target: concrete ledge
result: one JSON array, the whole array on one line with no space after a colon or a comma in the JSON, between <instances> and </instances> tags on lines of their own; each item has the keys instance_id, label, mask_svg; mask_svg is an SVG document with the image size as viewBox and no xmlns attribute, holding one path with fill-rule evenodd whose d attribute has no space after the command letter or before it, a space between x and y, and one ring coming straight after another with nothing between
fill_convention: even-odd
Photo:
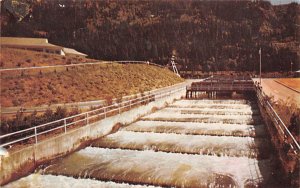
<instances>
[{"instance_id":1,"label":"concrete ledge","mask_svg":"<svg viewBox=\"0 0 300 188\"><path fill-rule=\"evenodd\" d=\"M11 181L15 180L32 172L39 165L52 159L66 155L79 149L89 142L93 140L109 134L112 130L113 126L118 123L125 124L129 124L135 121L142 116L151 113L154 107L159 108L165 107L166 103L171 103L174 99L178 99L185 95L185 89L169 96L138 107L114 116L107 118L95 123L69 131L66 133L42 141L37 144L30 146L10 154L7 158L0 157L0 185L4 185Z\"/></svg>"}]
</instances>

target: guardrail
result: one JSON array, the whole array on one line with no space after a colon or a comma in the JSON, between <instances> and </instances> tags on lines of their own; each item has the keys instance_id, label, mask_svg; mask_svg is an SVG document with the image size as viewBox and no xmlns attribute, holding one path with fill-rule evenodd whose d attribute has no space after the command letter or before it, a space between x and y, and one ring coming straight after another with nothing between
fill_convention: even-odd
<instances>
[{"instance_id":1,"label":"guardrail","mask_svg":"<svg viewBox=\"0 0 300 188\"><path fill-rule=\"evenodd\" d=\"M54 135L66 133L68 129L72 126L85 126L91 123L99 121L113 115L120 114L121 112L129 110L135 107L140 105L147 104L158 99L169 96L177 92L181 91L185 89L185 86L180 85L170 89L161 91L155 90L151 91L146 95L133 99L129 99L125 101L96 109L68 117L47 123L40 125L0 136L1 143L0 147L3 147L18 143L27 141L31 144L35 143L36 144L39 142L38 137L49 133L51 132L56 134Z\"/></svg>"},{"instance_id":2,"label":"guardrail","mask_svg":"<svg viewBox=\"0 0 300 188\"><path fill-rule=\"evenodd\" d=\"M112 61L115 62L123 64L132 63L144 64L157 66L163 68L165 68L165 66L154 63L147 61L134 61L125 60L121 61Z\"/></svg>"},{"instance_id":3,"label":"guardrail","mask_svg":"<svg viewBox=\"0 0 300 188\"><path fill-rule=\"evenodd\" d=\"M165 67L163 66L158 64L152 63L148 61L130 61L126 60L128 61L103 61L97 62L85 63L81 63L61 65L53 65L45 66L27 67L9 68L2 68L1 67L0 72L11 71L31 70L37 69L54 68L71 67L79 66L92 65L104 64L117 63L125 64L129 63L144 64L152 65L157 66L163 68Z\"/></svg>"},{"instance_id":4,"label":"guardrail","mask_svg":"<svg viewBox=\"0 0 300 188\"><path fill-rule=\"evenodd\" d=\"M295 154L300 153L300 145L288 129L284 122L281 119L275 110L272 106L269 99L268 99L267 95L263 92L259 86L256 86L256 93L259 101L261 105L265 108L267 113L271 119L279 133L280 138L286 142L290 145L290 147Z\"/></svg>"}]
</instances>

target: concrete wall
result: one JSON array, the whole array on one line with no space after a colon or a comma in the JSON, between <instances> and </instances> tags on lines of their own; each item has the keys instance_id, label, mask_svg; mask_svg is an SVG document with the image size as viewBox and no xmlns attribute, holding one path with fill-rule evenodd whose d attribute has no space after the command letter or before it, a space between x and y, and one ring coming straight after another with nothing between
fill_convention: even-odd
<instances>
[{"instance_id":1,"label":"concrete wall","mask_svg":"<svg viewBox=\"0 0 300 188\"><path fill-rule=\"evenodd\" d=\"M64 134L59 135L55 137L42 141L37 144L28 147L16 152L10 154L8 157L4 158L2 157L0 161L1 168L0 175L0 186L26 175L32 172L36 167L36 166L48 161L57 157L63 156L83 147L86 143L94 139L101 137L110 133L114 125L118 123L125 124L129 124L135 121L142 116L150 113L154 107L159 108L164 107L167 103L171 103L174 99L178 99L185 95L185 89L181 91L176 93L162 99L159 99L146 105L141 106L111 117L109 117L100 121L77 129L71 130Z\"/></svg>"}]
</instances>

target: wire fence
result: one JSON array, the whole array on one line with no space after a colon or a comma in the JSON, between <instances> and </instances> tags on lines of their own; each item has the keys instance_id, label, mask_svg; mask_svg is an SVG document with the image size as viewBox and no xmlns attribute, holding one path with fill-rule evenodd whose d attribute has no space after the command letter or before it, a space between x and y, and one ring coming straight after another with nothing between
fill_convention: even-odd
<instances>
[{"instance_id":1,"label":"wire fence","mask_svg":"<svg viewBox=\"0 0 300 188\"><path fill-rule=\"evenodd\" d=\"M145 95L135 98L128 99L124 101L107 106L95 109L85 112L54 121L33 127L6 134L0 136L0 147L4 147L12 145L19 143L24 144L36 144L45 137L49 138L58 134L62 134L67 133L68 130L72 128L85 126L96 122L104 119L111 116L116 115L142 105L144 105L162 98L167 97L171 95L180 91L185 90L185 85L180 84L175 87L170 87L166 90L154 90Z\"/></svg>"}]
</instances>

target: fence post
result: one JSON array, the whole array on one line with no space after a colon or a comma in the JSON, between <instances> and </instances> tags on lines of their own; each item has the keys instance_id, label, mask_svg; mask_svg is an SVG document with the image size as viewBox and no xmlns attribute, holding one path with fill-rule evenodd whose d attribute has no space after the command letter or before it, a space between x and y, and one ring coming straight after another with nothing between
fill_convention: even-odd
<instances>
[{"instance_id":1,"label":"fence post","mask_svg":"<svg viewBox=\"0 0 300 188\"><path fill-rule=\"evenodd\" d=\"M120 109L121 111L120 105L122 104L118 103L118 110L120 115Z\"/></svg>"},{"instance_id":2,"label":"fence post","mask_svg":"<svg viewBox=\"0 0 300 188\"><path fill-rule=\"evenodd\" d=\"M37 140L38 142L37 137L37 131L36 126L34 130L35 130L35 142L37 145Z\"/></svg>"},{"instance_id":3,"label":"fence post","mask_svg":"<svg viewBox=\"0 0 300 188\"><path fill-rule=\"evenodd\" d=\"M64 124L65 134L67 132L66 127L66 119L64 119Z\"/></svg>"},{"instance_id":4,"label":"fence post","mask_svg":"<svg viewBox=\"0 0 300 188\"><path fill-rule=\"evenodd\" d=\"M106 118L106 107L104 107L104 118Z\"/></svg>"}]
</instances>

